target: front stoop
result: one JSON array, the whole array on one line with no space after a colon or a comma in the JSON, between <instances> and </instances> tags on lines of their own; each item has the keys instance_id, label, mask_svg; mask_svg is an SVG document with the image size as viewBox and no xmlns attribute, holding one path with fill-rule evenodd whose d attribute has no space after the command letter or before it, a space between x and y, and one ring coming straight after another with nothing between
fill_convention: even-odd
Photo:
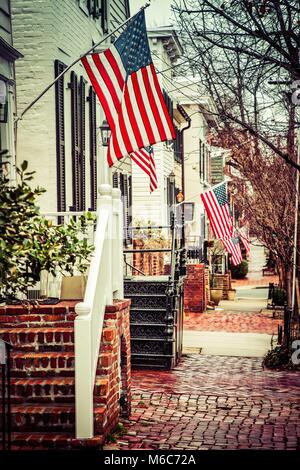
<instances>
[{"instance_id":1,"label":"front stoop","mask_svg":"<svg viewBox=\"0 0 300 470\"><path fill-rule=\"evenodd\" d=\"M54 306L45 306L24 308L20 306L8 306L0 308L0 338L13 345L11 356L11 403L12 449L77 449L89 447L101 448L107 435L114 429L119 420L120 414L126 415L130 414L131 396L130 334L129 315L130 300L121 300L106 308L94 392L94 423L95 435L93 439L83 440L75 438L75 418L74 339L75 301L62 302ZM120 403L121 395L123 405L121 410ZM121 364L118 363L121 351Z\"/></svg>"}]
</instances>

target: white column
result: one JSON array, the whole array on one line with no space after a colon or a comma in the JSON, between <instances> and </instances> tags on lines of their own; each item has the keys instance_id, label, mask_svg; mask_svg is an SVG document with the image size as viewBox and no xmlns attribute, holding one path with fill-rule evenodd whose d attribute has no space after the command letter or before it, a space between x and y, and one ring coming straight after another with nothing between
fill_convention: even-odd
<instances>
[{"instance_id":1,"label":"white column","mask_svg":"<svg viewBox=\"0 0 300 470\"><path fill-rule=\"evenodd\" d=\"M106 262L105 263L107 275L108 283L107 281L106 297L106 301L107 305L111 305L113 300L112 268L113 260L112 244L113 232L112 228L113 224L113 218L112 195L112 189L111 185L107 184L101 184L98 189L98 213L103 208L107 208L109 213L109 217L107 230L105 244L105 254L104 252Z\"/></svg>"},{"instance_id":2,"label":"white column","mask_svg":"<svg viewBox=\"0 0 300 470\"><path fill-rule=\"evenodd\" d=\"M119 299L123 299L124 295L123 278L123 212L123 208L121 200L121 194L120 189L116 188L112 188L113 208L113 217L114 221L113 226L113 274L114 298Z\"/></svg>"}]
</instances>

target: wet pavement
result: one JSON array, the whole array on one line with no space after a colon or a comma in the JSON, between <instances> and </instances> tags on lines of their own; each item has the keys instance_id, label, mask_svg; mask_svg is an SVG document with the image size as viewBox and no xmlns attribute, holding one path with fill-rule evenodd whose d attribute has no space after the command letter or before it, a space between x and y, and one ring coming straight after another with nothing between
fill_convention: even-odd
<instances>
[{"instance_id":1,"label":"wet pavement","mask_svg":"<svg viewBox=\"0 0 300 470\"><path fill-rule=\"evenodd\" d=\"M191 355L184 358L179 366L170 372L148 371L134 371L133 376L133 407L130 419L124 421L124 435L117 437L117 443L107 444L106 449L185 449L194 450L217 449L300 449L300 419L299 374L292 372L279 372L263 370L260 359L248 358Z\"/></svg>"},{"instance_id":2,"label":"wet pavement","mask_svg":"<svg viewBox=\"0 0 300 470\"><path fill-rule=\"evenodd\" d=\"M272 335L276 336L278 324L282 323L281 318L272 318L272 313L266 309L265 289L262 293L255 287L267 284L265 279L259 280L255 273L252 279L238 283L237 302L221 302L219 311L212 311L202 314L186 314L184 323L186 352L178 366L171 371L152 371L146 370L132 371L132 413L129 419L123 421L124 428L122 433L115 436L115 442L107 442L106 449L215 450L261 449L270 450L300 450L300 372L264 370L262 366L262 356L268 348ZM225 339L227 334L232 336L226 343L243 340L246 348L250 349L250 342L259 357L241 357L241 347L236 349L236 354L226 356ZM201 338L207 340L212 334L212 344L221 341L219 355L204 355L205 348L201 348ZM260 342L265 342L262 350L258 350ZM192 337L197 339L196 343L192 344Z\"/></svg>"}]
</instances>

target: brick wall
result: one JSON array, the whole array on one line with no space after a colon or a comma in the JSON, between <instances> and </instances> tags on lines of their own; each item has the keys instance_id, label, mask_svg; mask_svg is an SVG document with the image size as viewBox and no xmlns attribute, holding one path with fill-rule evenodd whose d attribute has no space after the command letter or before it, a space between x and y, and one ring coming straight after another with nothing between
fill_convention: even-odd
<instances>
[{"instance_id":1,"label":"brick wall","mask_svg":"<svg viewBox=\"0 0 300 470\"><path fill-rule=\"evenodd\" d=\"M157 253L133 253L133 266L143 272L145 275L152 276L165 275L164 258L164 253ZM144 241L136 238L133 242L133 247L138 250L144 249ZM139 271L134 271L134 275L139 275Z\"/></svg>"},{"instance_id":2,"label":"brick wall","mask_svg":"<svg viewBox=\"0 0 300 470\"><path fill-rule=\"evenodd\" d=\"M84 9L80 8L79 0L11 0L13 37L15 46L25 57L16 62L16 83L18 114L54 79L54 60L59 60L68 66L83 53L103 38L100 18L96 19L86 13ZM53 86L33 107L18 124L17 159L19 163L25 159L29 162L30 170L36 171L33 184L42 186L48 191L39 198L41 211L51 212L57 210L56 167L56 126L55 103L55 90ZM66 208L72 204L71 110L71 90L69 86L71 70L65 76L64 88L66 176ZM86 101L86 177L85 181L86 185L87 208L89 207L90 195L90 171L89 160L90 156L89 133L89 103ZM102 182L107 171L103 148L97 144L98 156L99 178ZM91 84L80 61L72 69L78 77L83 76L87 83L86 92ZM111 0L111 4L118 3L120 8L115 8L119 16L118 21L123 21L125 16L125 7L117 0ZM97 124L99 127L104 118L102 109L97 99ZM129 161L122 165L122 172L131 171L131 165ZM111 45L109 39L103 47Z\"/></svg>"},{"instance_id":3,"label":"brick wall","mask_svg":"<svg viewBox=\"0 0 300 470\"><path fill-rule=\"evenodd\" d=\"M24 433L13 438L17 439L24 438L25 445L29 447L45 441L45 446L55 447L63 444L64 439L66 448L86 445L75 438L75 425L74 400L75 392L74 369L75 365L74 348L74 337L75 301L68 301L52 306L44 306L25 308L21 306L8 306L0 308L0 338L12 344L11 364L12 386L12 432ZM130 300L121 300L106 308L94 389L94 420L96 437L90 444L99 445L117 424L121 415L129 416L131 408L131 373L130 350ZM46 444L45 435L48 439Z\"/></svg>"},{"instance_id":4,"label":"brick wall","mask_svg":"<svg viewBox=\"0 0 300 470\"><path fill-rule=\"evenodd\" d=\"M203 313L206 309L208 299L208 295L206 287L207 279L207 275L204 264L194 264L187 266L187 274L184 283L184 308L186 312Z\"/></svg>"},{"instance_id":5,"label":"brick wall","mask_svg":"<svg viewBox=\"0 0 300 470\"><path fill-rule=\"evenodd\" d=\"M107 377L109 386L106 403L108 414L108 424L105 430L105 434L115 427L118 422L120 415L125 416L129 416L131 409L131 366L130 335L130 300L117 301L113 306L107 306L105 314L100 352L100 372Z\"/></svg>"},{"instance_id":6,"label":"brick wall","mask_svg":"<svg viewBox=\"0 0 300 470\"><path fill-rule=\"evenodd\" d=\"M228 290L231 289L231 272L224 274L215 274L214 279L215 287L218 288L222 289L223 293L222 294L222 299L224 300L228 300Z\"/></svg>"}]
</instances>

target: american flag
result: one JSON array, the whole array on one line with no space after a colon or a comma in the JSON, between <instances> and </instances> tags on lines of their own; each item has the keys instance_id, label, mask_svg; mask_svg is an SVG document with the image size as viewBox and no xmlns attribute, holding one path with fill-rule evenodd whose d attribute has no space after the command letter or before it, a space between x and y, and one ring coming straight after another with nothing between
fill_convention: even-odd
<instances>
[{"instance_id":1,"label":"american flag","mask_svg":"<svg viewBox=\"0 0 300 470\"><path fill-rule=\"evenodd\" d=\"M207 213L210 223L211 227L216 238L222 239L226 237L229 238L233 236L233 224L232 219L230 215L227 192L227 184L228 183L224 182L205 192L201 194L201 198Z\"/></svg>"},{"instance_id":2,"label":"american flag","mask_svg":"<svg viewBox=\"0 0 300 470\"><path fill-rule=\"evenodd\" d=\"M112 132L110 138L107 158L110 167L123 157L138 150L158 142L170 140L175 138L175 131L164 100L156 74L152 60L147 36L144 10L142 10L129 22L127 27L110 48L100 54L96 53L86 56L81 59L92 84L104 110L107 120Z\"/></svg>"},{"instance_id":3,"label":"american flag","mask_svg":"<svg viewBox=\"0 0 300 470\"><path fill-rule=\"evenodd\" d=\"M246 256L248 257L250 254L251 244L250 246L249 231L248 229L245 225L238 230L240 239L243 244L246 251Z\"/></svg>"},{"instance_id":4,"label":"american flag","mask_svg":"<svg viewBox=\"0 0 300 470\"><path fill-rule=\"evenodd\" d=\"M226 238L222 239L222 241L226 250L230 255L231 253L231 262L233 266L235 266L241 263L242 259L241 246L240 248L239 238L237 237L234 237L230 238Z\"/></svg>"},{"instance_id":5,"label":"american flag","mask_svg":"<svg viewBox=\"0 0 300 470\"><path fill-rule=\"evenodd\" d=\"M146 149L141 149L131 154L132 159L149 177L149 185L151 194L156 188L157 190L158 184L156 172L156 168L154 158L153 147L149 147Z\"/></svg>"}]
</instances>

